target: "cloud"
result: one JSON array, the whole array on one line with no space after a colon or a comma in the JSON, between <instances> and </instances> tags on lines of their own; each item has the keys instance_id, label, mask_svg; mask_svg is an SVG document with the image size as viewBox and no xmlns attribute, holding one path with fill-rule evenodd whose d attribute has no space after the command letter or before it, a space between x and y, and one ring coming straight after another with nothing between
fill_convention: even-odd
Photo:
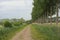
<instances>
[{"instance_id":1,"label":"cloud","mask_svg":"<svg viewBox=\"0 0 60 40\"><path fill-rule=\"evenodd\" d=\"M7 1L22 1L20 0L0 0L0 2Z\"/></svg>"},{"instance_id":2,"label":"cloud","mask_svg":"<svg viewBox=\"0 0 60 40\"><path fill-rule=\"evenodd\" d=\"M13 6L18 6L20 3L20 6L24 6L25 5L24 1L7 1L5 2L1 2L0 5L4 5Z\"/></svg>"},{"instance_id":3,"label":"cloud","mask_svg":"<svg viewBox=\"0 0 60 40\"><path fill-rule=\"evenodd\" d=\"M3 1L0 0L0 18L19 18L23 17L25 19L31 19L31 15L32 7L32 1L31 0L27 1L29 0L1 0Z\"/></svg>"},{"instance_id":4,"label":"cloud","mask_svg":"<svg viewBox=\"0 0 60 40\"><path fill-rule=\"evenodd\" d=\"M18 7L21 7L19 8L24 7L25 7L25 2L22 0L20 1L8 1L4 2L6 1L0 3L0 10L7 10L14 9Z\"/></svg>"}]
</instances>

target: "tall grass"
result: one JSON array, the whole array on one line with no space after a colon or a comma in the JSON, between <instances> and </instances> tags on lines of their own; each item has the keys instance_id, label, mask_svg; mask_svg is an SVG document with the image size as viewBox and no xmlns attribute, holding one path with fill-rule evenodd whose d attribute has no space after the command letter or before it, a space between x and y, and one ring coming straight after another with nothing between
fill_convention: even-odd
<instances>
[{"instance_id":1,"label":"tall grass","mask_svg":"<svg viewBox=\"0 0 60 40\"><path fill-rule=\"evenodd\" d=\"M53 25L52 26L50 25L42 25L32 24L31 30L32 32L32 38L35 40L60 40L60 30L58 30L58 28L59 27L57 27ZM60 26L59 28L60 29ZM59 32L58 33L58 31L59 31Z\"/></svg>"},{"instance_id":2,"label":"tall grass","mask_svg":"<svg viewBox=\"0 0 60 40\"><path fill-rule=\"evenodd\" d=\"M17 32L23 29L27 24L24 25L18 26L17 26L9 28L10 27L6 28L0 29L0 40L10 40L10 38L12 38L15 34Z\"/></svg>"}]
</instances>

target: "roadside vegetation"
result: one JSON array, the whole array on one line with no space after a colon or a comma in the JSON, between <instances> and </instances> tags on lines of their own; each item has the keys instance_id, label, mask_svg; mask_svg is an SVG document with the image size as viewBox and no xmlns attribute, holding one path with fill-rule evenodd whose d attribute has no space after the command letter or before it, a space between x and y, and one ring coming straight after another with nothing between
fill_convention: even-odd
<instances>
[{"instance_id":1,"label":"roadside vegetation","mask_svg":"<svg viewBox=\"0 0 60 40\"><path fill-rule=\"evenodd\" d=\"M41 25L36 24L32 24L31 29L32 34L32 38L35 40L60 40L60 27L55 27L57 26L52 25L52 26L48 24L49 25L45 25L39 24ZM59 28L59 30L57 29Z\"/></svg>"},{"instance_id":2,"label":"roadside vegetation","mask_svg":"<svg viewBox=\"0 0 60 40\"><path fill-rule=\"evenodd\" d=\"M27 22L26 24L24 19L17 19L7 20L7 19L3 21L0 23L0 40L10 40L17 32L21 31L24 27L28 25ZM12 22L12 20L13 20L13 21Z\"/></svg>"}]
</instances>

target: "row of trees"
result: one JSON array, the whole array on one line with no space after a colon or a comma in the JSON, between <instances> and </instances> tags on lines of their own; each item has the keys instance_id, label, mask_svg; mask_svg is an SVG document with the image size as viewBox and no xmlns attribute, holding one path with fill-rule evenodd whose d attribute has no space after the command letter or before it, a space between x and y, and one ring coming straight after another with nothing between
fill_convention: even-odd
<instances>
[{"instance_id":1,"label":"row of trees","mask_svg":"<svg viewBox=\"0 0 60 40\"><path fill-rule=\"evenodd\" d=\"M52 25L52 17L55 13L56 15L56 23L58 26L58 7L60 0L32 0L34 1L33 5L34 5L32 13L32 21L35 22L36 21L41 23L46 22L48 22L48 18L50 18L50 22Z\"/></svg>"}]
</instances>

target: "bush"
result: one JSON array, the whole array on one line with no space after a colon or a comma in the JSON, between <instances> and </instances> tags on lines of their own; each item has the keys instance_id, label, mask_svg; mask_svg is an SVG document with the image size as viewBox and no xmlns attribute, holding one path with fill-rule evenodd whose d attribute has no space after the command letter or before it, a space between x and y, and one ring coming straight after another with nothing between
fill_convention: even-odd
<instances>
[{"instance_id":1,"label":"bush","mask_svg":"<svg viewBox=\"0 0 60 40\"><path fill-rule=\"evenodd\" d=\"M20 24L21 23L17 22L12 23L15 25L13 26L20 26Z\"/></svg>"},{"instance_id":2,"label":"bush","mask_svg":"<svg viewBox=\"0 0 60 40\"><path fill-rule=\"evenodd\" d=\"M12 25L9 21L5 21L4 23L4 27L12 27Z\"/></svg>"},{"instance_id":3,"label":"bush","mask_svg":"<svg viewBox=\"0 0 60 40\"><path fill-rule=\"evenodd\" d=\"M31 24L32 22L33 21L29 20L25 22L28 24Z\"/></svg>"},{"instance_id":4,"label":"bush","mask_svg":"<svg viewBox=\"0 0 60 40\"><path fill-rule=\"evenodd\" d=\"M26 24L24 25L19 26L15 27L7 28L2 28L0 31L0 40L9 40L17 33L15 32L19 32L24 28L26 28L24 27L28 25Z\"/></svg>"}]
</instances>

